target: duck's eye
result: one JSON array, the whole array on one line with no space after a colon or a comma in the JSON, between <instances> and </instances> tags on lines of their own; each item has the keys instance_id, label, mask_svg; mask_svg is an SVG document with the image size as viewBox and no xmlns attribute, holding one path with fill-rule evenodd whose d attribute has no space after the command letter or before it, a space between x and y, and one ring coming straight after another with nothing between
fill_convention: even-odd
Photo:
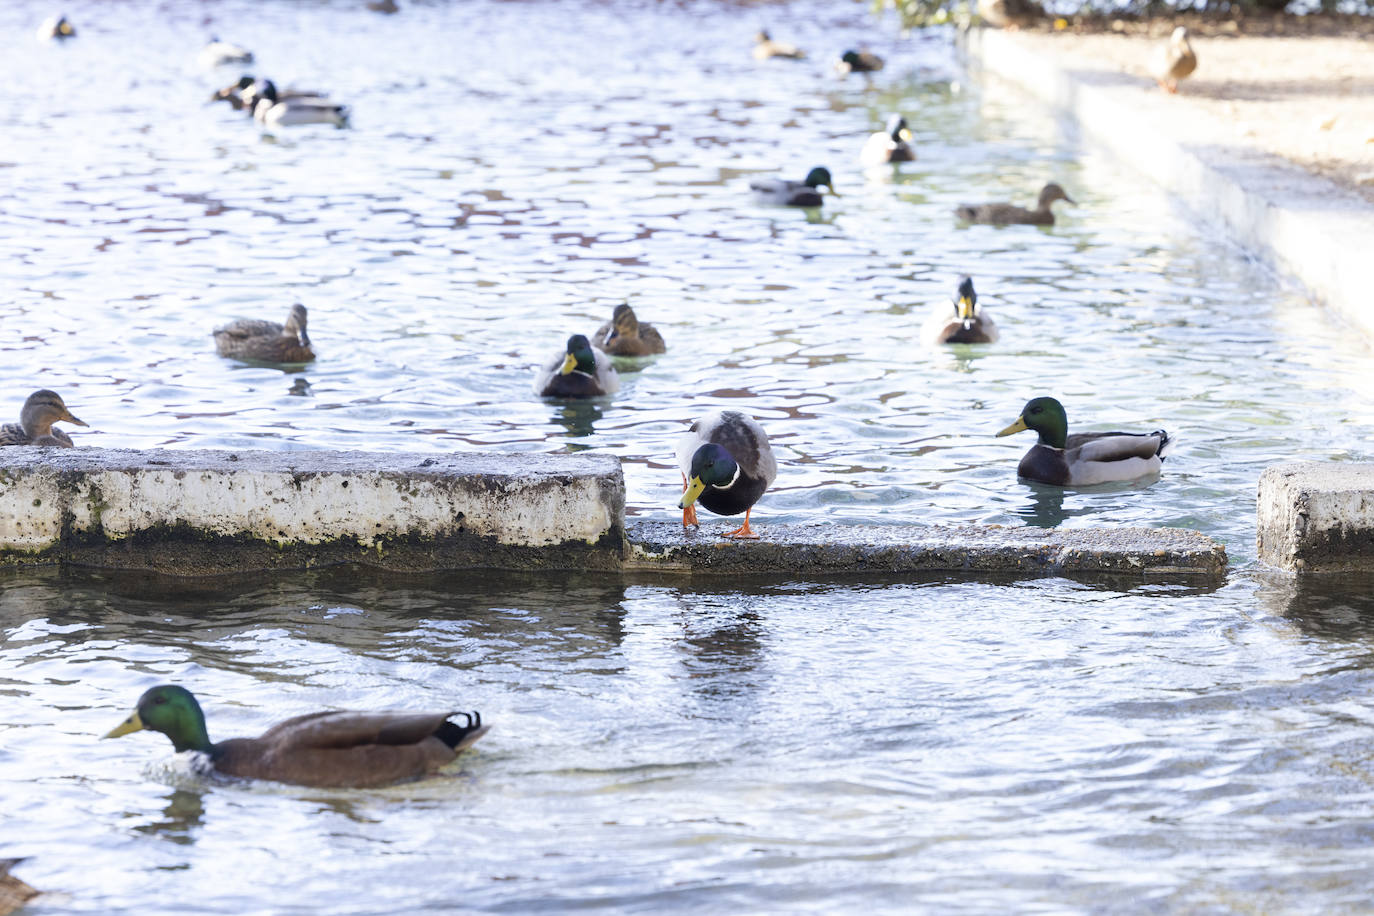
<instances>
[{"instance_id":1,"label":"duck's eye","mask_svg":"<svg viewBox=\"0 0 1374 916\"><path fill-rule=\"evenodd\" d=\"M154 704L164 704L167 702L167 698L163 695L157 695L154 699Z\"/></svg>"}]
</instances>

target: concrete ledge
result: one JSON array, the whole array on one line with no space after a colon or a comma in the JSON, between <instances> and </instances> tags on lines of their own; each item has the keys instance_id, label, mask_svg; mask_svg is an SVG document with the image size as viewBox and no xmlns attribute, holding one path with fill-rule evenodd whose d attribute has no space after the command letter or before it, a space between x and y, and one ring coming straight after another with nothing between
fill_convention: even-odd
<instances>
[{"instance_id":1,"label":"concrete ledge","mask_svg":"<svg viewBox=\"0 0 1374 916\"><path fill-rule=\"evenodd\" d=\"M1073 115L1087 133L1121 159L1189 203L1193 210L1221 216L1240 244L1303 282L1311 294L1369 335L1374 336L1374 308L1370 308L1369 293L1374 284L1374 210L1361 198L1280 158L1219 142L1200 142L1198 138L1212 136L1211 123L1152 88L1150 81L1087 66L1075 68L1072 54L1049 54L1046 37L973 28L962 35L961 43L975 67L1012 82L1051 105Z\"/></svg>"},{"instance_id":2,"label":"concrete ledge","mask_svg":"<svg viewBox=\"0 0 1374 916\"><path fill-rule=\"evenodd\" d=\"M585 455L390 454L354 452L162 451L0 448L0 566L60 562L193 575L354 562L395 569L433 569L492 566L516 568L619 568L623 546L624 481L617 458Z\"/></svg>"},{"instance_id":3,"label":"concrete ledge","mask_svg":"<svg viewBox=\"0 0 1374 916\"><path fill-rule=\"evenodd\" d=\"M1124 574L1132 576L1194 576L1219 579L1225 573L1227 558L1224 546L1199 532L1175 528L1047 529L1028 527L976 526L943 527L810 525L806 526L760 525L764 540L753 542L729 542L708 529L685 533L680 523L634 522L627 525L628 544L626 570L726 574L770 573L807 574L922 572L1001 573L1072 576L1076 574Z\"/></svg>"},{"instance_id":4,"label":"concrete ledge","mask_svg":"<svg viewBox=\"0 0 1374 916\"><path fill-rule=\"evenodd\" d=\"M1359 464L1303 462L1270 466L1263 471L1258 484L1257 544L1260 561L1282 569L1302 573L1374 572L1374 464Z\"/></svg>"}]
</instances>

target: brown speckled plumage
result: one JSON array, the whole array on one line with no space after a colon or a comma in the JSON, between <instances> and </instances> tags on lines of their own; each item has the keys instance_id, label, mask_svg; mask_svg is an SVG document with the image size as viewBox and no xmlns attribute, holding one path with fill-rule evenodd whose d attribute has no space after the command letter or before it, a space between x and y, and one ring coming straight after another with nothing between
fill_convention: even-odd
<instances>
[{"instance_id":1,"label":"brown speckled plumage","mask_svg":"<svg viewBox=\"0 0 1374 916\"><path fill-rule=\"evenodd\" d=\"M651 324L640 323L632 308L627 304L620 304L614 310L612 320L601 326L594 335L592 343L610 356L639 357L664 353L666 348L663 338Z\"/></svg>"},{"instance_id":2,"label":"brown speckled plumage","mask_svg":"<svg viewBox=\"0 0 1374 916\"><path fill-rule=\"evenodd\" d=\"M299 303L292 306L285 324L262 320L241 319L215 330L213 335L219 355L239 359L281 363L300 363L315 360L315 354L306 331L307 319L306 308Z\"/></svg>"},{"instance_id":3,"label":"brown speckled plumage","mask_svg":"<svg viewBox=\"0 0 1374 916\"><path fill-rule=\"evenodd\" d=\"M53 428L53 423L62 421L84 426L89 425L72 415L59 395L47 388L33 392L26 400L21 410L19 423L0 426L0 446L42 446L73 447L73 442L65 432Z\"/></svg>"}]
</instances>

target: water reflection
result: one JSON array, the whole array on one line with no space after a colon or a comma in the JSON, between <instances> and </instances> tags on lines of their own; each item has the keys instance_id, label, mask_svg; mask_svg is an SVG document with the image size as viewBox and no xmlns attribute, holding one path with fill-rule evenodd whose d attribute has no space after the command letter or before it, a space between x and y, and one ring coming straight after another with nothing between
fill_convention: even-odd
<instances>
[{"instance_id":1,"label":"water reflection","mask_svg":"<svg viewBox=\"0 0 1374 916\"><path fill-rule=\"evenodd\" d=\"M1275 571L1258 573L1257 599L1268 612L1291 621L1308 635L1348 642L1374 642L1374 574L1356 572L1297 577Z\"/></svg>"},{"instance_id":2,"label":"water reflection","mask_svg":"<svg viewBox=\"0 0 1374 916\"><path fill-rule=\"evenodd\" d=\"M566 431L566 436L571 439L579 439L590 438L594 432L594 424L604 417L605 410L600 403L591 400L557 401L552 417L554 421ZM596 442L569 442L567 447L571 451L581 451L596 448Z\"/></svg>"},{"instance_id":3,"label":"water reflection","mask_svg":"<svg viewBox=\"0 0 1374 916\"><path fill-rule=\"evenodd\" d=\"M175 789L165 796L167 803L162 810L162 819L133 827L137 833L159 836L179 845L192 845L196 840L200 829L204 824L204 792L182 789Z\"/></svg>"}]
</instances>

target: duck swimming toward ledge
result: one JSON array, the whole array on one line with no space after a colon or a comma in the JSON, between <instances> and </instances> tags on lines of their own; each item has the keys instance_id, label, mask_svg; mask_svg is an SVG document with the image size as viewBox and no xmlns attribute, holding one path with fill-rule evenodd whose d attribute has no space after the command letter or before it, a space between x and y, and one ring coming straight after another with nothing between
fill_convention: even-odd
<instances>
[{"instance_id":1,"label":"duck swimming toward ledge","mask_svg":"<svg viewBox=\"0 0 1374 916\"><path fill-rule=\"evenodd\" d=\"M1022 458L1018 467L1019 477L1054 485L1076 487L1118 481L1128 481L1158 473L1166 456L1176 440L1163 429L1145 433L1105 432L1068 435L1065 409L1054 397L1037 397L1026 404L1019 419L995 435L1002 437L1029 429L1038 432L1039 440Z\"/></svg>"},{"instance_id":2,"label":"duck swimming toward ledge","mask_svg":"<svg viewBox=\"0 0 1374 916\"><path fill-rule=\"evenodd\" d=\"M995 342L999 336L995 323L977 303L977 296L971 277L963 277L951 302L939 304L935 311L922 327L921 335L923 342L932 345L962 343L966 344Z\"/></svg>"},{"instance_id":3,"label":"duck swimming toward ledge","mask_svg":"<svg viewBox=\"0 0 1374 916\"><path fill-rule=\"evenodd\" d=\"M827 168L818 166L810 170L805 179L801 181L775 178L765 178L755 179L750 182L750 188L757 202L787 206L808 207L820 207L825 201L819 190L820 187L827 187L832 195L839 196L834 188L832 178Z\"/></svg>"},{"instance_id":4,"label":"duck swimming toward ledge","mask_svg":"<svg viewBox=\"0 0 1374 916\"><path fill-rule=\"evenodd\" d=\"M53 428L53 423L61 421L84 427L89 425L72 415L59 395L54 391L43 389L34 392L27 398L21 410L19 423L0 426L0 446L38 446L73 447L74 443L66 432Z\"/></svg>"},{"instance_id":5,"label":"duck swimming toward ledge","mask_svg":"<svg viewBox=\"0 0 1374 916\"><path fill-rule=\"evenodd\" d=\"M559 352L550 363L540 369L536 375L535 390L541 397L570 398L592 398L611 394L619 389L619 378L607 354L594 348L584 335L576 334L569 337L564 350Z\"/></svg>"},{"instance_id":6,"label":"duck swimming toward ledge","mask_svg":"<svg viewBox=\"0 0 1374 916\"><path fill-rule=\"evenodd\" d=\"M956 216L968 222L1001 225L1018 224L1053 225L1055 220L1050 204L1062 200L1071 204L1075 203L1057 183L1052 182L1045 185L1040 193L1036 209L1029 209L1003 202L961 205L955 209Z\"/></svg>"},{"instance_id":7,"label":"duck swimming toward ledge","mask_svg":"<svg viewBox=\"0 0 1374 916\"><path fill-rule=\"evenodd\" d=\"M229 776L324 788L369 788L424 778L436 772L488 731L477 712L323 711L297 716L278 723L258 738L236 738L213 743L209 740L202 709L194 696L184 687L163 684L144 692L132 714L103 738L115 738L141 730L159 731L171 740L177 752L196 751L206 754L216 772Z\"/></svg>"},{"instance_id":8,"label":"duck swimming toward ledge","mask_svg":"<svg viewBox=\"0 0 1374 916\"><path fill-rule=\"evenodd\" d=\"M745 514L744 525L721 536L736 539L759 539L749 524L752 508L776 479L777 465L766 434L755 420L738 411L719 411L698 419L680 439L676 455L683 477L684 492L678 506L683 510L683 527L698 526L695 504L699 503L713 513L725 516Z\"/></svg>"},{"instance_id":9,"label":"duck swimming toward ledge","mask_svg":"<svg viewBox=\"0 0 1374 916\"><path fill-rule=\"evenodd\" d=\"M236 359L280 363L303 363L316 359L307 331L307 312L304 305L297 303L292 306L284 324L259 319L239 319L215 330L213 334L219 355Z\"/></svg>"},{"instance_id":10,"label":"duck swimming toward ledge","mask_svg":"<svg viewBox=\"0 0 1374 916\"><path fill-rule=\"evenodd\" d=\"M612 356L627 357L640 357L665 353L666 346L661 335L651 324L639 322L632 308L626 303L615 307L611 321L604 324L594 333L592 344Z\"/></svg>"}]
</instances>

